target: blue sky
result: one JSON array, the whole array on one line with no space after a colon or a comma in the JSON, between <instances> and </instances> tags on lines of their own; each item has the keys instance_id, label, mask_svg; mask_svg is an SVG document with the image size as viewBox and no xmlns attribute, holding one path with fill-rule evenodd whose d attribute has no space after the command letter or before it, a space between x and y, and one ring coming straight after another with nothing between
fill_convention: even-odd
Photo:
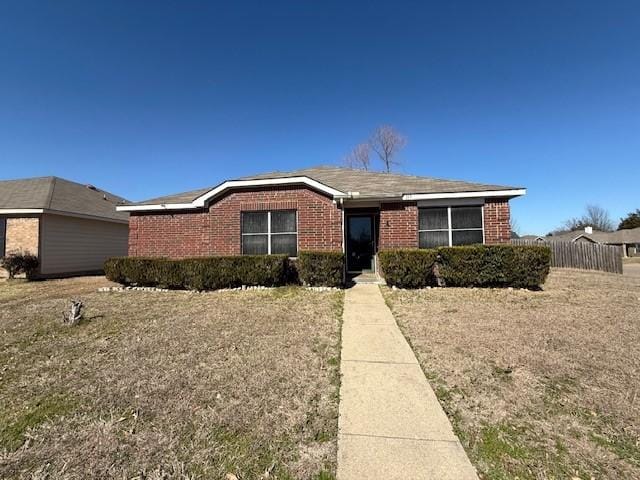
<instances>
[{"instance_id":1,"label":"blue sky","mask_svg":"<svg viewBox=\"0 0 640 480\"><path fill-rule=\"evenodd\" d=\"M56 175L95 185L134 200L212 185L224 179L269 170L284 170L320 164L339 164L345 154L380 124L392 124L409 138L400 172L528 187L528 195L511 203L522 233L546 233L568 217L580 214L588 202L607 207L615 219L640 206L640 1L465 2L293 2L97 1L0 1L0 178Z\"/></svg>"}]
</instances>

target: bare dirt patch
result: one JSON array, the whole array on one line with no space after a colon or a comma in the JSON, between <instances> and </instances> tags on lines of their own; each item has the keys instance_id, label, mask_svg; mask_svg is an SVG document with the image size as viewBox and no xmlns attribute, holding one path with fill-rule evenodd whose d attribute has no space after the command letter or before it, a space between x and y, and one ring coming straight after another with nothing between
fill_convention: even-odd
<instances>
[{"instance_id":1,"label":"bare dirt patch","mask_svg":"<svg viewBox=\"0 0 640 480\"><path fill-rule=\"evenodd\" d=\"M110 285L101 277L27 283L9 282L0 283L0 478L223 478L229 472L241 479L257 479L267 471L272 479L332 479L336 455L339 321L342 304L342 292L311 292L297 287L262 291L195 294L184 292L142 292L96 293L97 287ZM70 298L81 298L86 304L86 319L76 327L62 326L59 319Z\"/></svg>"},{"instance_id":2,"label":"bare dirt patch","mask_svg":"<svg viewBox=\"0 0 640 480\"><path fill-rule=\"evenodd\" d=\"M553 270L542 292L487 289L437 289L414 291L395 291L383 288L385 296L482 478L492 479L603 478L640 478L640 284L640 280L611 274Z\"/></svg>"}]
</instances>

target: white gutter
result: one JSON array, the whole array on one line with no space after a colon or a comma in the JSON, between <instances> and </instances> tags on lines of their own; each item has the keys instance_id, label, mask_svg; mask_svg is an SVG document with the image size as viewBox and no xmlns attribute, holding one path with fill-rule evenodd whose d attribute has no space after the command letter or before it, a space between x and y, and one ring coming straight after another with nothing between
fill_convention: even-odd
<instances>
[{"instance_id":1,"label":"white gutter","mask_svg":"<svg viewBox=\"0 0 640 480\"><path fill-rule=\"evenodd\" d=\"M11 215L41 214L47 214L72 217L115 223L129 224L127 219L119 219L111 217L107 217L71 212L48 209L0 209L0 214Z\"/></svg>"},{"instance_id":2,"label":"white gutter","mask_svg":"<svg viewBox=\"0 0 640 480\"><path fill-rule=\"evenodd\" d=\"M502 197L514 197L526 195L526 189L512 189L510 190L482 191L474 192L461 192L439 193L404 194L401 200L409 201L422 200L443 199L466 198Z\"/></svg>"},{"instance_id":3,"label":"white gutter","mask_svg":"<svg viewBox=\"0 0 640 480\"><path fill-rule=\"evenodd\" d=\"M191 203L181 203L179 204L163 204L141 205L130 205L116 206L116 211L142 211L171 210L190 209L197 208Z\"/></svg>"},{"instance_id":4,"label":"white gutter","mask_svg":"<svg viewBox=\"0 0 640 480\"><path fill-rule=\"evenodd\" d=\"M25 209L0 209L0 214L35 214L44 213L44 209L29 209L23 208Z\"/></svg>"}]
</instances>

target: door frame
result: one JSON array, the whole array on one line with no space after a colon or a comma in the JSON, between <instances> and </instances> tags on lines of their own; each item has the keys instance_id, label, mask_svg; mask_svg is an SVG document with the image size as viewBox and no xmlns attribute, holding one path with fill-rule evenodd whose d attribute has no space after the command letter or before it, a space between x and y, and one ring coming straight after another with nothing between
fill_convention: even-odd
<instances>
[{"instance_id":1,"label":"door frame","mask_svg":"<svg viewBox=\"0 0 640 480\"><path fill-rule=\"evenodd\" d=\"M344 231L345 243L345 269L348 274L354 274L369 271L368 269L360 270L349 270L349 244L348 240L349 230L349 217L371 217L372 239L373 243L372 264L371 272L374 273L377 271L377 241L378 215L376 212L368 211L364 211L360 212L356 210L349 212L350 211L345 212L345 227Z\"/></svg>"}]
</instances>

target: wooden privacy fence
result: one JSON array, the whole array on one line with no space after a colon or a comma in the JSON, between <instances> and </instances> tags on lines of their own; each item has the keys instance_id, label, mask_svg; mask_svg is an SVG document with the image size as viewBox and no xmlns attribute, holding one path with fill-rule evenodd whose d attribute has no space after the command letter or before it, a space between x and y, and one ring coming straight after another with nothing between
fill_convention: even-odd
<instances>
[{"instance_id":1,"label":"wooden privacy fence","mask_svg":"<svg viewBox=\"0 0 640 480\"><path fill-rule=\"evenodd\" d=\"M514 239L510 242L515 245L539 245L548 246L551 250L552 256L551 263L551 267L571 268L602 271L623 274L622 254L621 247L584 242L537 241L531 240Z\"/></svg>"}]
</instances>

